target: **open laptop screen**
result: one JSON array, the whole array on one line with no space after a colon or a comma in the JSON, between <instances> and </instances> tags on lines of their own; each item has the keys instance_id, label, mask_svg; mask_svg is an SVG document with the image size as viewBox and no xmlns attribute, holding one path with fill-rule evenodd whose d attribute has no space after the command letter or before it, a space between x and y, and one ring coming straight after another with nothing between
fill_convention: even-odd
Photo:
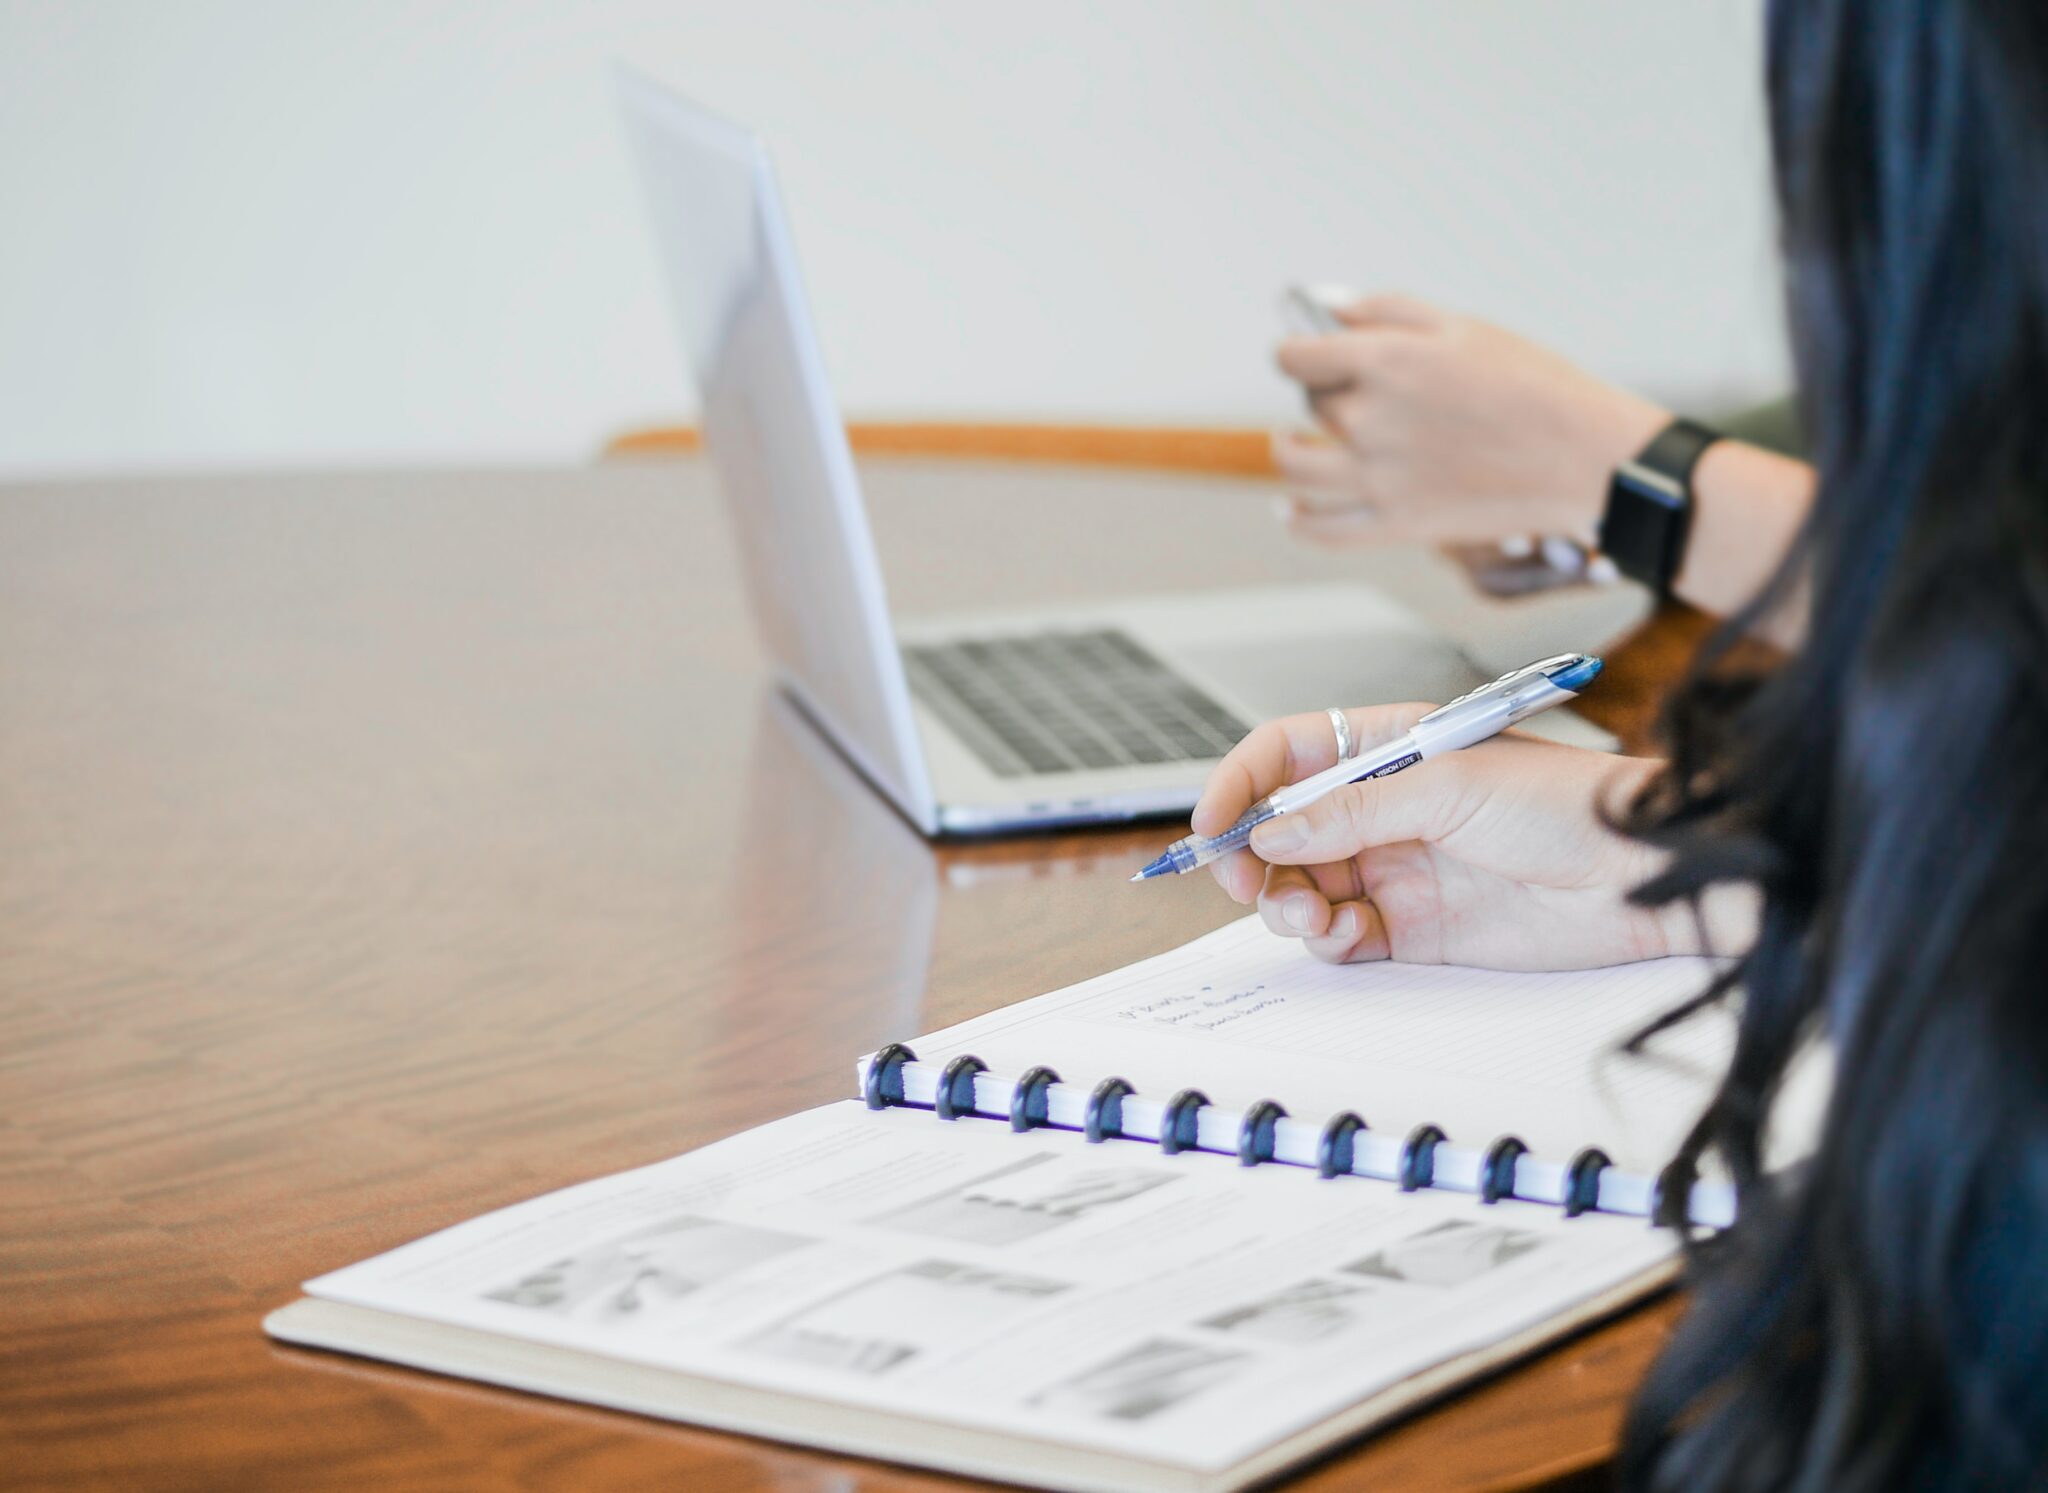
<instances>
[{"instance_id":1,"label":"open laptop screen","mask_svg":"<svg viewBox=\"0 0 2048 1493\"><path fill-rule=\"evenodd\" d=\"M728 502L760 633L797 698L856 763L921 829L934 829L936 814L874 551L842 426L830 396L767 155L757 136L623 70L616 81L632 134L685 353L699 390L706 446Z\"/></svg>"}]
</instances>

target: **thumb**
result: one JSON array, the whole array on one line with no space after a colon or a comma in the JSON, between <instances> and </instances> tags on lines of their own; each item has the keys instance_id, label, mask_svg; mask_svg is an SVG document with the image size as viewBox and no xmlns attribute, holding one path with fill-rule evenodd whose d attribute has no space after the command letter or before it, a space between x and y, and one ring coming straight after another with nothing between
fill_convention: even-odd
<instances>
[{"instance_id":1,"label":"thumb","mask_svg":"<svg viewBox=\"0 0 2048 1493\"><path fill-rule=\"evenodd\" d=\"M1249 847L1260 859L1275 865L1316 865L1345 860L1374 847L1403 842L1441 840L1466 817L1466 777L1455 754L1387 777L1346 785L1303 810L1268 821L1253 830Z\"/></svg>"},{"instance_id":2,"label":"thumb","mask_svg":"<svg viewBox=\"0 0 2048 1493\"><path fill-rule=\"evenodd\" d=\"M1275 362L1282 373L1311 389L1336 389L1350 385L1358 377L1356 340L1343 333L1338 334L1290 337L1282 341L1275 350Z\"/></svg>"}]
</instances>

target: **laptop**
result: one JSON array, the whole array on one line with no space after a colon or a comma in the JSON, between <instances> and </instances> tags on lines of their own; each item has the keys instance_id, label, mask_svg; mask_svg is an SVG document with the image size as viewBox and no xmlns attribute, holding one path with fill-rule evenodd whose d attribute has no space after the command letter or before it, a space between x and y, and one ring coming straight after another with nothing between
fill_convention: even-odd
<instances>
[{"instance_id":1,"label":"laptop","mask_svg":"<svg viewBox=\"0 0 2048 1493\"><path fill-rule=\"evenodd\" d=\"M688 366L700 390L703 437L739 542L751 608L782 685L826 737L925 835L972 836L1186 814L1215 761L1254 724L1276 715L1340 704L1456 697L1486 677L1451 641L1394 600L1367 586L1294 586L1214 591L900 622L891 617L848 442L831 396L775 178L759 137L624 69L616 77ZM1552 711L1543 722L1568 735L1573 724Z\"/></svg>"}]
</instances>

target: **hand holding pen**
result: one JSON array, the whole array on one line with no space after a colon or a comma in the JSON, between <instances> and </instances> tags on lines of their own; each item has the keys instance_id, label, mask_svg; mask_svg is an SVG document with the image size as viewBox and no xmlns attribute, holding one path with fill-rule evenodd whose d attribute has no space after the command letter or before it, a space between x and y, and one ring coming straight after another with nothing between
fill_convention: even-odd
<instances>
[{"instance_id":1,"label":"hand holding pen","mask_svg":"<svg viewBox=\"0 0 2048 1493\"><path fill-rule=\"evenodd\" d=\"M1164 853L1131 878L1134 882L1195 870L1247 845L1256 829L1268 821L1303 810L1339 788L1364 780L1391 775L1426 760L1485 740L1531 716L1571 699L1602 670L1601 660L1582 654L1565 654L1516 669L1420 717L1404 735L1353 755L1340 750L1338 762L1306 779L1281 786L1246 809L1229 827L1213 835L1192 834L1168 847ZM1333 740L1345 734L1346 724L1333 710Z\"/></svg>"},{"instance_id":2,"label":"hand holding pen","mask_svg":"<svg viewBox=\"0 0 2048 1493\"><path fill-rule=\"evenodd\" d=\"M1209 864L1211 876L1239 903L1255 904L1273 932L1302 939L1311 954L1333 962L1390 958L1520 969L1578 968L1698 950L1698 930L1688 913L1631 907L1626 894L1660 866L1661 854L1609 830L1601 810L1623 805L1660 764L1572 748L1509 732L1427 760L1394 775L1349 784L1254 829L1247 846ZM1274 720L1250 732L1215 769L1193 816L1196 831L1213 835L1225 831L1257 801L1335 764L1336 748L1330 717L1318 712ZM1360 758L1413 731L1434 707L1409 703L1348 711Z\"/></svg>"}]
</instances>

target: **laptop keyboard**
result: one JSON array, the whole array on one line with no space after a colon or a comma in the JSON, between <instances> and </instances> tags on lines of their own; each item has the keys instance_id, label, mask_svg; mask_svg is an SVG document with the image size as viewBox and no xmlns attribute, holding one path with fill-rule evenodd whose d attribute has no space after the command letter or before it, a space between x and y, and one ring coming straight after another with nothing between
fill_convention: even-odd
<instances>
[{"instance_id":1,"label":"laptop keyboard","mask_svg":"<svg viewBox=\"0 0 2048 1493\"><path fill-rule=\"evenodd\" d=\"M904 646L903 651L912 692L947 723L997 776L1007 777L1211 759L1222 756L1250 727L1120 630L1100 629Z\"/></svg>"}]
</instances>

